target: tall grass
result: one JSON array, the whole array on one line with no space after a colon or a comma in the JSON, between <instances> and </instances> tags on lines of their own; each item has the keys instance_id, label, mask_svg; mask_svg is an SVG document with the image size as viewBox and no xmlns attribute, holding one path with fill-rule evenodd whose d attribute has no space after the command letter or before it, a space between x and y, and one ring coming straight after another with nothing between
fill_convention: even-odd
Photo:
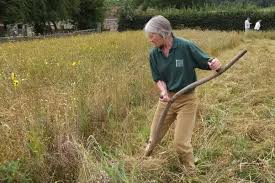
<instances>
[{"instance_id":1,"label":"tall grass","mask_svg":"<svg viewBox=\"0 0 275 183\"><path fill-rule=\"evenodd\" d=\"M154 154L153 159L142 159L144 145L148 137L150 125L157 100L158 92L152 81L148 61L148 54L150 46L142 32L106 33L63 38L0 44L0 96L1 100L0 111L0 164L0 181L7 182L151 182L183 182L187 181L210 182L236 182L240 181L271 182L275 180L274 137L275 131L274 120L275 116L274 103L274 58L272 54L275 44L270 33L258 34L245 37L242 33L230 32L183 30L175 34L193 40L211 55L219 57L224 63L234 56L241 48L248 48L248 54L240 62L220 78L197 89L201 101L193 141L199 172L197 177L187 177L182 174L181 166L172 147L173 127L169 132ZM199 77L207 75L206 71L198 71Z\"/></svg>"}]
</instances>

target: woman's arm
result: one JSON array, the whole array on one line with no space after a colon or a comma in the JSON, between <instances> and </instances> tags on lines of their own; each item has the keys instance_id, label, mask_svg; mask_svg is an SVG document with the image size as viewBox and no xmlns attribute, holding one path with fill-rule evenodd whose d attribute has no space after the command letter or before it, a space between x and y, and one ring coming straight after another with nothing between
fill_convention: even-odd
<instances>
[{"instance_id":1,"label":"woman's arm","mask_svg":"<svg viewBox=\"0 0 275 183\"><path fill-rule=\"evenodd\" d=\"M160 80L158 82L157 80L157 84L156 82L158 89L159 87L160 93L160 100L164 102L166 102L170 101L170 96L169 98L167 87L165 82Z\"/></svg>"}]
</instances>

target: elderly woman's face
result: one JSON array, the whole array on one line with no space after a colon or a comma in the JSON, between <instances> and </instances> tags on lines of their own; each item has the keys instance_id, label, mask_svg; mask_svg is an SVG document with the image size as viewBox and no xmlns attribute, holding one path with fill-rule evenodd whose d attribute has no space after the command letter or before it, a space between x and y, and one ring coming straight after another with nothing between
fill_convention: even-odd
<instances>
[{"instance_id":1,"label":"elderly woman's face","mask_svg":"<svg viewBox=\"0 0 275 183\"><path fill-rule=\"evenodd\" d=\"M148 33L148 38L150 43L154 45L155 47L159 47L163 46L164 42L164 41L163 37L156 33Z\"/></svg>"}]
</instances>

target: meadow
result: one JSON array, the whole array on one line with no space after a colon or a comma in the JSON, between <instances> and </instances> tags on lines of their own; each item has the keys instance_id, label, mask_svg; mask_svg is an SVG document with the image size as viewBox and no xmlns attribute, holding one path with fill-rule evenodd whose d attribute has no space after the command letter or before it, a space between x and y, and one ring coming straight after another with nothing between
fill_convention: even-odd
<instances>
[{"instance_id":1,"label":"meadow","mask_svg":"<svg viewBox=\"0 0 275 183\"><path fill-rule=\"evenodd\" d=\"M243 182L275 182L275 54L275 32L250 32L246 34L239 32L200 31L200 30L176 30L176 35L193 40L210 55L217 57L225 64L244 48L249 52L228 71L221 76L197 89L200 101L193 141L197 167L199 171L197 175L190 177L183 175L180 164L173 147L173 126L161 143L155 150L151 158L142 159L145 144L148 138L150 125L158 99L159 93L152 80L148 62L148 53L151 47L142 31L112 32L70 37L4 43L0 43L0 182L144 182ZM198 71L198 79L210 75L211 71Z\"/></svg>"}]
</instances>

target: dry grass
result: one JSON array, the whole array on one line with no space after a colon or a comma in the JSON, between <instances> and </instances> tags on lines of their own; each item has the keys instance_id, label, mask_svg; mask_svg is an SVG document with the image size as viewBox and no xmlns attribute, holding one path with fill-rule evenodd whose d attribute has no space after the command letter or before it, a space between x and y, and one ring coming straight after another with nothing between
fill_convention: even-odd
<instances>
[{"instance_id":1,"label":"dry grass","mask_svg":"<svg viewBox=\"0 0 275 183\"><path fill-rule=\"evenodd\" d=\"M114 182L274 182L275 178L275 143L275 100L274 96L275 58L273 53L275 49L274 32L252 32L246 36L242 33L209 31L183 30L175 32L177 35L191 39L213 56L218 56L223 63L229 61L236 53L245 48L249 51L236 65L222 76L199 88L197 93L201 99L193 142L197 161L198 173L196 177L187 177L183 175L181 167L173 148L173 129L171 129L160 145L156 148L152 158L142 159L144 145L149 133L149 128L153 115L158 93L152 81L147 59L150 46L141 32L107 33L56 39L37 40L28 42L6 43L0 45L0 96L1 100L0 109L0 181L9 182ZM210 72L198 71L199 78L206 76ZM16 78L11 79L11 73L16 73Z\"/></svg>"}]
</instances>

